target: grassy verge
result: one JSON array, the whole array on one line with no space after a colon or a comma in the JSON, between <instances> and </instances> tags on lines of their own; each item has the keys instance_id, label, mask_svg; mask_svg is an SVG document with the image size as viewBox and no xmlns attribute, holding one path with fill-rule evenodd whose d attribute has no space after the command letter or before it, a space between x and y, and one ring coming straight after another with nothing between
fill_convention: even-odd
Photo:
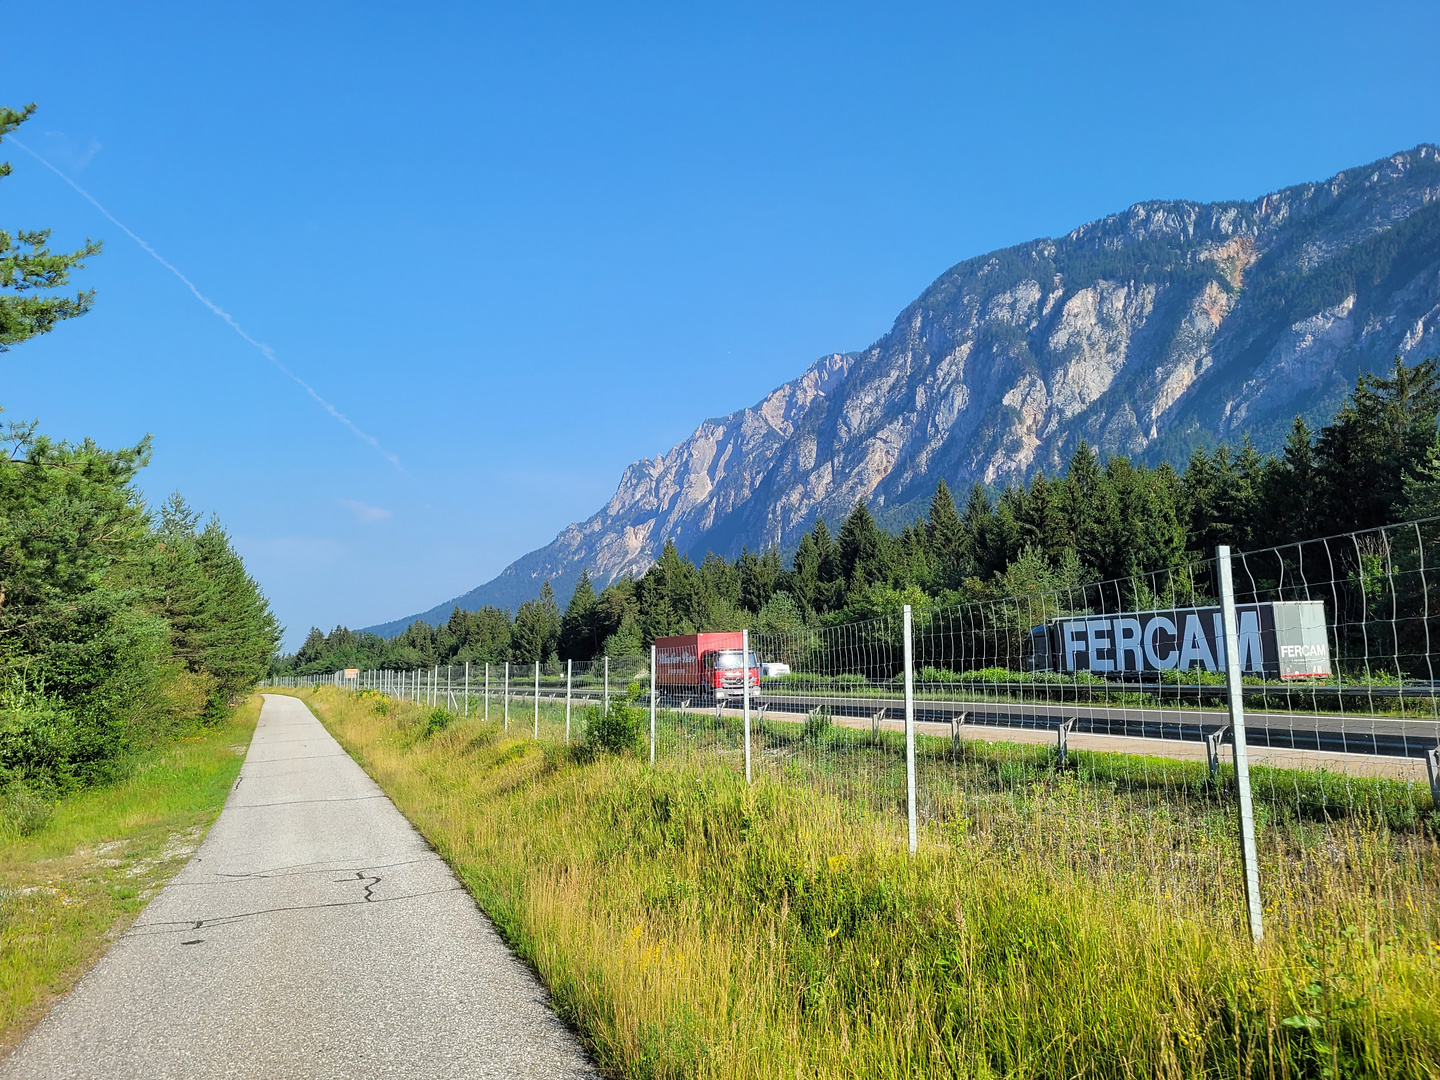
<instances>
[{"instance_id":1,"label":"grassy verge","mask_svg":"<svg viewBox=\"0 0 1440 1080\"><path fill-rule=\"evenodd\" d=\"M665 760L657 769L631 757L577 755L521 726L504 735L494 721L433 719L429 710L325 690L299 693L452 865L512 945L544 978L562 1015L581 1031L607 1074L629 1077L957 1076L972 1077L1440 1077L1440 876L1421 832L1393 835L1382 822L1296 823L1305 845L1295 872L1267 896L1272 928L1258 950L1206 902L1156 903L1156 882L1180 894L1206 865L1174 864L1149 840L1157 862L1108 873L1102 829L1133 810L1114 793L1114 808L1077 796L1074 776L1025 785L1026 800L980 829L976 819L927 827L918 857L909 857L895 822L785 770L747 787L730 760ZM1185 807L1165 805L1175 828ZM1196 901L1215 885L1197 880Z\"/></svg>"},{"instance_id":2,"label":"grassy verge","mask_svg":"<svg viewBox=\"0 0 1440 1080\"><path fill-rule=\"evenodd\" d=\"M0 835L0 1048L8 1048L41 1016L53 998L64 993L123 930L149 899L187 860L219 812L235 779L259 715L260 698L256 695L223 724L180 739L143 757L127 780L61 800L42 826L28 835Z\"/></svg>"}]
</instances>

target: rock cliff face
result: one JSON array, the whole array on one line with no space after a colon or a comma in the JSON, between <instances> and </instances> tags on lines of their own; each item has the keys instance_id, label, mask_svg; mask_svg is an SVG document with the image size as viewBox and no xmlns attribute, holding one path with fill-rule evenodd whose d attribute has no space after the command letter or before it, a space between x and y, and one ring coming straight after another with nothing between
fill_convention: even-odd
<instances>
[{"instance_id":1,"label":"rock cliff face","mask_svg":"<svg viewBox=\"0 0 1440 1080\"><path fill-rule=\"evenodd\" d=\"M999 484L1058 469L1079 440L1147 462L1183 460L1195 445L1250 435L1262 449L1277 446L1297 413L1316 424L1326 421L1361 370L1440 353L1440 153L1428 144L1317 183L1298 185L1246 203L1149 202L1083 226L1061 239L1042 239L968 260L947 271L897 318L890 332L865 351L827 356L752 407L702 424L691 437L661 456L631 464L609 504L481 587L420 617L443 620L454 604L515 606L550 579L563 600L584 566L599 585L647 569L668 537L695 555L793 544L818 513L836 522L863 496L883 521L900 522L920 511L940 478L962 492L977 480Z\"/></svg>"}]
</instances>

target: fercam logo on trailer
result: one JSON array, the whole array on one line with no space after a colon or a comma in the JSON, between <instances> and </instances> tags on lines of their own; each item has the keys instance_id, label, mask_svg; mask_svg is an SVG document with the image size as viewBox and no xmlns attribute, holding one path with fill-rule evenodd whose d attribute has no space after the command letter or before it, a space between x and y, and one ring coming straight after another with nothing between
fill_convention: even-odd
<instances>
[{"instance_id":1,"label":"fercam logo on trailer","mask_svg":"<svg viewBox=\"0 0 1440 1080\"><path fill-rule=\"evenodd\" d=\"M1221 609L1217 606L1106 615L1089 615L1061 618L1031 629L1028 669L1135 676L1171 670L1221 672L1227 666ZM1330 676L1330 657L1323 601L1280 601L1236 606L1241 671L1248 673L1285 679Z\"/></svg>"}]
</instances>

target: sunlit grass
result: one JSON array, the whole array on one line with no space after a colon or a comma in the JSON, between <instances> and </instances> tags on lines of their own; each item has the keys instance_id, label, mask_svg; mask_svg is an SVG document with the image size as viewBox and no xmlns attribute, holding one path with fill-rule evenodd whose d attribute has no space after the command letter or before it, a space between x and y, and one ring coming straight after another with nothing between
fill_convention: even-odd
<instances>
[{"instance_id":1,"label":"sunlit grass","mask_svg":"<svg viewBox=\"0 0 1440 1080\"><path fill-rule=\"evenodd\" d=\"M64 993L141 910L148 899L185 863L220 810L235 779L258 718L261 699L257 696L240 708L227 723L200 730L145 755L125 780L61 800L45 825L31 835L0 840L0 1046L10 1046L41 1013L53 996Z\"/></svg>"},{"instance_id":2,"label":"sunlit grass","mask_svg":"<svg viewBox=\"0 0 1440 1080\"><path fill-rule=\"evenodd\" d=\"M755 786L743 783L740 751L723 721L691 733L664 729L658 769L637 758L575 755L558 743L555 710L543 705L540 742L515 717L509 735L473 717L433 728L429 708L373 703L330 689L301 694L451 864L514 947L544 978L562 1015L582 1032L604 1070L616 1076L1433 1077L1440 1075L1440 921L1434 839L1421 821L1392 828L1381 814L1272 816L1262 825L1269 932L1257 950L1244 932L1228 804L1189 770L1173 785L1120 785L1114 761L1045 771L1043 761L974 747L956 761L921 757L952 780L948 789L932 775L918 856L910 857L891 795L866 803L825 771L827 759L801 738L758 737ZM855 769L895 777L891 754L854 748Z\"/></svg>"}]
</instances>

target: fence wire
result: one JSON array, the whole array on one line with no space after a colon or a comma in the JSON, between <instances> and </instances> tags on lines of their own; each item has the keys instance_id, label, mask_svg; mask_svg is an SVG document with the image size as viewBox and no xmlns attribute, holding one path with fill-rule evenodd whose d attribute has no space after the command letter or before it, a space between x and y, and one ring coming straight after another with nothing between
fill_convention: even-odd
<instances>
[{"instance_id":1,"label":"fence wire","mask_svg":"<svg viewBox=\"0 0 1440 1080\"><path fill-rule=\"evenodd\" d=\"M652 655L534 663L493 663L275 680L286 685L325 683L380 692L495 723L545 741L584 740L587 724L617 701L648 712L647 752L656 763L697 762L747 772L753 779L801 787L858 821L913 823L921 842L968 848L986 859L1051 865L1079 876L1114 880L1132 896L1245 924L1245 852L1251 850L1265 912L1282 922L1367 902L1366 913L1440 938L1436 902L1440 873L1440 688L1435 671L1440 640L1440 521L1428 521L1238 554L1232 558L1235 658L1231 666L1217 559L1111 581L1049 587L1021 596L978 596L966 603L888 613L860 622L751 633L744 670L692 644L658 646ZM1254 830L1250 848L1242 835L1237 726L1242 732ZM1239 714L1230 708L1230 666L1239 670Z\"/></svg>"}]
</instances>

